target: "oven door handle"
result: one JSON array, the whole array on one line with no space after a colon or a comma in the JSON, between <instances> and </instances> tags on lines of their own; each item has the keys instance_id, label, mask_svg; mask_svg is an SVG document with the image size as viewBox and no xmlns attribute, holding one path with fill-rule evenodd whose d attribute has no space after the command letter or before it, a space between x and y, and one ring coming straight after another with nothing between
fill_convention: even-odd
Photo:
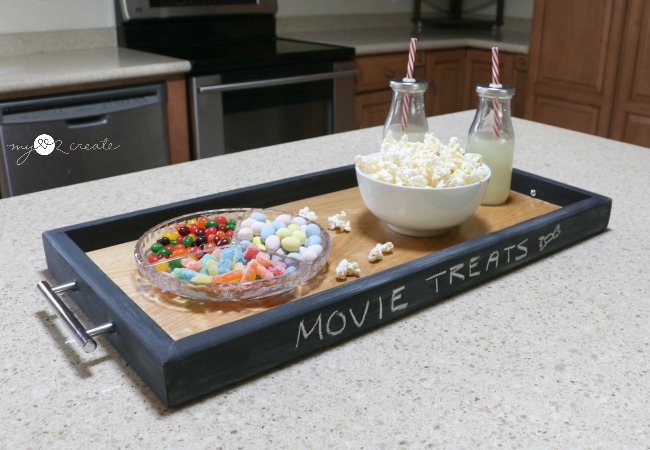
<instances>
[{"instance_id":1,"label":"oven door handle","mask_svg":"<svg viewBox=\"0 0 650 450\"><path fill-rule=\"evenodd\" d=\"M357 70L342 70L301 76L280 78L256 81L225 84L216 85L198 86L198 94L218 91L222 92L229 91L235 91L269 87L326 80L347 77L356 76Z\"/></svg>"}]
</instances>

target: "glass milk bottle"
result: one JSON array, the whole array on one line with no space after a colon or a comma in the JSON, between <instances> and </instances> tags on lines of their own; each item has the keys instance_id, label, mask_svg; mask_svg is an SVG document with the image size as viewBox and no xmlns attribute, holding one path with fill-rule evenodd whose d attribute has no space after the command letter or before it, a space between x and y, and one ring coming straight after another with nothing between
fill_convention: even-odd
<instances>
[{"instance_id":1,"label":"glass milk bottle","mask_svg":"<svg viewBox=\"0 0 650 450\"><path fill-rule=\"evenodd\" d=\"M411 142L424 141L424 136L428 131L428 125L425 112L424 99L424 94L429 84L425 81L406 78L390 80L390 86L393 90L393 96L390 110L383 129L382 141L390 130L395 140L399 140L406 134Z\"/></svg>"},{"instance_id":2,"label":"glass milk bottle","mask_svg":"<svg viewBox=\"0 0 650 450\"><path fill-rule=\"evenodd\" d=\"M492 175L482 205L497 205L506 202L510 191L512 173L515 137L511 119L511 100L516 90L510 85L500 85L480 84L475 88L479 98L479 104L468 135L467 152L481 154L484 162L490 167Z\"/></svg>"}]
</instances>

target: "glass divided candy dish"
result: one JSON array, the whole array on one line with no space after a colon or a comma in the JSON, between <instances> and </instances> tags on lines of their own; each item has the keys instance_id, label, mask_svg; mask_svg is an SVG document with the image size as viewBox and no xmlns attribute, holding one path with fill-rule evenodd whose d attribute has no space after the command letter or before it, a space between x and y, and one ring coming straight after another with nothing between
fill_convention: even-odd
<instances>
[{"instance_id":1,"label":"glass divided candy dish","mask_svg":"<svg viewBox=\"0 0 650 450\"><path fill-rule=\"evenodd\" d=\"M221 301L240 301L256 299L280 294L295 288L313 277L325 266L331 251L331 240L327 231L316 223L295 214L277 210L256 208L238 208L202 211L173 218L155 226L142 235L136 244L134 255L138 270L143 277L161 289L182 296L200 300ZM279 218L289 222L288 228L305 230L308 225L310 236L310 242L320 242L308 258L302 258L300 251L295 249L270 251L260 246L260 265L269 264L268 268L272 273L259 268L264 277L258 275L250 281L222 281L229 276L219 276L212 270L207 274L205 255L212 255L217 248L216 257L225 251L229 255L235 253L241 260L249 245L250 227L242 233L242 224L248 225L252 216L258 218L267 217L267 225ZM219 237L215 238L212 234L207 236L201 232L185 234L187 229L180 230L186 235L177 236L175 245L180 251L175 253L173 242L168 243L162 237L169 238L179 234L177 228L193 224L212 233L215 219L220 219L215 228ZM200 277L185 267L194 264L186 259L184 267L180 264L185 257L204 262ZM238 265L234 262L231 269L245 270L250 260L244 260ZM209 244L202 249L196 245L197 233L206 237L199 240L200 244ZM260 223L256 225L255 235L259 234ZM193 242L182 241L188 235ZM223 234L233 237L224 239ZM254 252L245 253L250 257ZM214 264L209 268L216 269ZM300 242L304 252L304 244Z\"/></svg>"}]
</instances>

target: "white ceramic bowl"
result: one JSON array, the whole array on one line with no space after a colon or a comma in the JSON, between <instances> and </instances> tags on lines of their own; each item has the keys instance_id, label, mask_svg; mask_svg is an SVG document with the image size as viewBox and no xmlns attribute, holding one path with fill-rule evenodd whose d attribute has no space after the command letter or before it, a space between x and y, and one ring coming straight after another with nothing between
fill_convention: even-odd
<instances>
[{"instance_id":1,"label":"white ceramic bowl","mask_svg":"<svg viewBox=\"0 0 650 450\"><path fill-rule=\"evenodd\" d=\"M490 169L486 166L488 174L483 180L466 186L438 188L427 188L402 186L380 181L369 176L356 166L356 176L362 198L368 209L378 218L386 222L391 229L401 234L412 236L433 236L442 234L470 218L480 205L486 191L491 174Z\"/></svg>"}]
</instances>

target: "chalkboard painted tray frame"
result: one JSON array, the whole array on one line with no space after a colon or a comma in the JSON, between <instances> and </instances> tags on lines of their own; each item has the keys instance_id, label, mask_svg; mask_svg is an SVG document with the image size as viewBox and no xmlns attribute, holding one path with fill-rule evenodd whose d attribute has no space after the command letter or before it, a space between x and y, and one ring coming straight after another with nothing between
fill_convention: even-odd
<instances>
[{"instance_id":1,"label":"chalkboard painted tray frame","mask_svg":"<svg viewBox=\"0 0 650 450\"><path fill-rule=\"evenodd\" d=\"M441 300L603 231L607 228L612 202L609 198L515 169L513 173L512 190L558 205L560 209L406 263L387 271L361 278L355 281L272 308L267 311L174 341L92 262L85 253L137 238L150 227L169 218L201 210L246 206L267 207L357 186L353 165L339 168L161 206L44 232L43 241L48 269L56 280L64 284L74 281L77 287L68 294L94 324L103 324L110 342L167 406L178 406L234 383L340 342ZM509 252L508 262L488 271L472 271L477 261L487 261L496 252Z\"/></svg>"}]
</instances>

